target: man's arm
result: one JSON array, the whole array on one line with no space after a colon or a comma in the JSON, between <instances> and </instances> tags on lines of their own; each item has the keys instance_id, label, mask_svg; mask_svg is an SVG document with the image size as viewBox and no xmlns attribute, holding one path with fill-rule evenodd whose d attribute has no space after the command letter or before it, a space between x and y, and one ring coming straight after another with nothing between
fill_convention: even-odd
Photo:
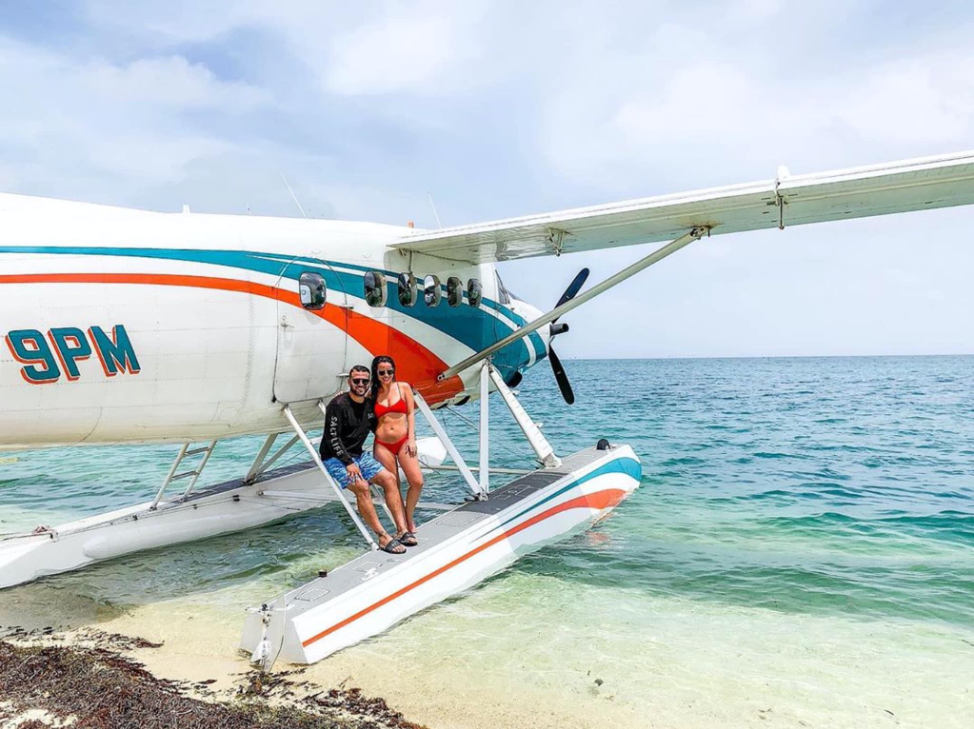
<instances>
[{"instance_id":1,"label":"man's arm","mask_svg":"<svg viewBox=\"0 0 974 729\"><path fill-rule=\"evenodd\" d=\"M348 452L340 436L343 427L344 421L342 408L333 400L326 408L324 430L322 440L322 450L326 441L337 458L346 466L350 465L355 462Z\"/></svg>"}]
</instances>

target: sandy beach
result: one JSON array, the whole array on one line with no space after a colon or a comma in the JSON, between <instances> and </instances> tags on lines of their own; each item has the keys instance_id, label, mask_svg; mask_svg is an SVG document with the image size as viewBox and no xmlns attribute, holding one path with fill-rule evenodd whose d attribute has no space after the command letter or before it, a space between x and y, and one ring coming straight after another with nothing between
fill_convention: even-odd
<instances>
[{"instance_id":1,"label":"sandy beach","mask_svg":"<svg viewBox=\"0 0 974 729\"><path fill-rule=\"evenodd\" d=\"M737 616L699 608L677 615L660 604L653 639L634 642L623 632L583 648L574 632L551 624L544 635L537 624L512 628L513 634L491 642L491 632L501 636L502 605L507 599L529 600L525 577L514 574L456 602L426 612L385 635L299 671L296 697L340 687L359 687L365 696L380 697L410 720L430 727L485 729L498 726L597 727L842 726L964 726L965 705L971 708L971 692L944 693L944 679L974 672L974 650L948 631L773 614L769 611L738 611ZM121 654L143 664L154 676L186 686L206 686L206 697L233 698L252 680L246 657L235 650L241 617L217 607L174 600L131 608L111 616L97 609L85 616L67 603L43 600L44 589L33 589L19 610L3 599L3 623L30 614L29 628L41 629L74 613L71 621L83 638L90 629L139 638L118 648ZM562 619L573 619L568 603L549 599L547 608ZM578 610L595 609L591 596L575 594ZM901 646L890 648L899 633ZM68 632L69 643L80 634ZM279 664L278 671L295 669Z\"/></svg>"}]
</instances>

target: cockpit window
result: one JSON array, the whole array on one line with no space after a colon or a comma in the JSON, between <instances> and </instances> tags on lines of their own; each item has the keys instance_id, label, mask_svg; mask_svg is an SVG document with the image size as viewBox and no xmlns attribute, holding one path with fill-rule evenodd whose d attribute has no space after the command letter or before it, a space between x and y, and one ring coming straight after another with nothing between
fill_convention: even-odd
<instances>
[{"instance_id":1,"label":"cockpit window","mask_svg":"<svg viewBox=\"0 0 974 729\"><path fill-rule=\"evenodd\" d=\"M498 272L495 269L495 274L498 291L498 302L505 305L510 305L513 296L505 286Z\"/></svg>"}]
</instances>

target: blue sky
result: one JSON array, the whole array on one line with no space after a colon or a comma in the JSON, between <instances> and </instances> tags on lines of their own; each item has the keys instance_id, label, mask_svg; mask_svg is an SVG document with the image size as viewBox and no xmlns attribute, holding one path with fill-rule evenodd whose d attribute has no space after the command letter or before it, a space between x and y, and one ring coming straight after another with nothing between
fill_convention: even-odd
<instances>
[{"instance_id":1,"label":"blue sky","mask_svg":"<svg viewBox=\"0 0 974 729\"><path fill-rule=\"evenodd\" d=\"M0 190L176 211L186 202L196 211L296 215L280 176L282 171L312 216L435 226L426 191L432 191L442 222L450 225L772 177L779 163L801 173L974 148L974 11L961 3L739 1L735 2L361 2L60 2L28 3L0 0L0 86L6 98L0 120ZM573 330L558 341L562 357L715 356L850 354L974 353L973 208L720 237L694 245L566 317ZM588 265L597 281L647 252L641 248L503 264L501 272L512 291L542 308L550 308L578 269Z\"/></svg>"}]
</instances>

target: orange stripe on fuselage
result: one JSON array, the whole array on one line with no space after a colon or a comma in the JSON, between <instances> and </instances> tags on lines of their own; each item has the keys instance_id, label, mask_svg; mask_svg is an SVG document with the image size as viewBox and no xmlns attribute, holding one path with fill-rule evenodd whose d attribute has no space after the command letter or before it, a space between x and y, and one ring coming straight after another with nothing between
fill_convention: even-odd
<instances>
[{"instance_id":1,"label":"orange stripe on fuselage","mask_svg":"<svg viewBox=\"0 0 974 729\"><path fill-rule=\"evenodd\" d=\"M628 492L620 489L607 489L591 494L583 495L551 508L527 520L419 579L358 612L320 633L302 642L302 646L306 647L351 623L454 567L464 562L492 546L554 515L575 508L586 508L600 510L618 505Z\"/></svg>"},{"instance_id":2,"label":"orange stripe on fuselage","mask_svg":"<svg viewBox=\"0 0 974 729\"><path fill-rule=\"evenodd\" d=\"M346 332L372 354L388 354L397 360L398 374L403 381L409 382L432 404L452 397L463 389L461 379L455 376L443 382L438 382L436 377L449 366L429 349L401 332L372 318L338 306L326 305L322 310L311 312ZM278 300L302 309L297 293L258 283L233 279L203 276L167 274L102 273L64 273L60 274L26 274L0 275L0 284L64 283L131 284L177 286L239 292Z\"/></svg>"}]
</instances>

